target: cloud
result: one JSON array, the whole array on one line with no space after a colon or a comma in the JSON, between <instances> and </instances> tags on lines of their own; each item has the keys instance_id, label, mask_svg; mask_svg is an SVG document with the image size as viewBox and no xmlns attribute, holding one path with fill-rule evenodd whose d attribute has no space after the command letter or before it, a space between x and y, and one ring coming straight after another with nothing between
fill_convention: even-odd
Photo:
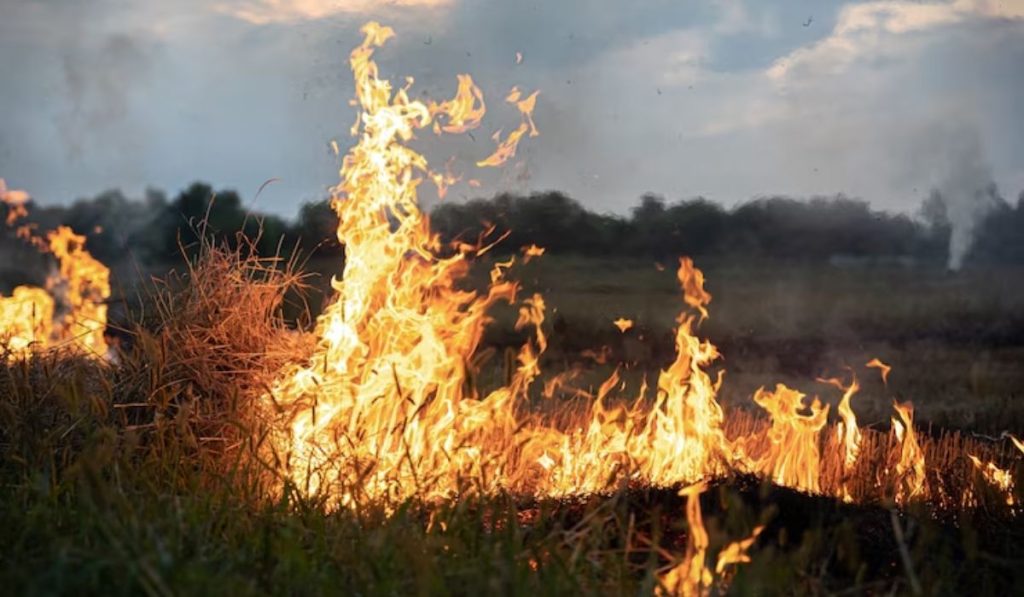
<instances>
[{"instance_id":1,"label":"cloud","mask_svg":"<svg viewBox=\"0 0 1024 597\"><path fill-rule=\"evenodd\" d=\"M337 160L327 151L328 141L349 142L351 80L347 60L361 24L372 17L395 27L398 36L378 53L382 74L396 80L413 74L417 97L444 98L453 92L457 73L471 73L487 94L489 114L476 138L443 139L425 133L417 142L438 167L454 154L462 173L483 178L482 189L454 188L449 198L513 189L562 189L598 210L625 211L647 190L675 198L700 194L728 203L767 193L859 195L883 207L910 210L941 178L962 137L970 135L993 179L1013 195L1024 182L1024 170L1016 157L1024 153L1024 106L1019 64L1024 63L1024 2L871 2L821 6L812 0L682 2L659 0L624 5L620 0L407 0L403 2L238 0L126 3L121 0L12 1L0 28L0 175L43 198L63 200L118 185L133 193L150 183L173 191L197 178L250 193L271 176L283 179L260 196L261 207L292 215L300 201L321 196L337 177ZM493 149L487 135L519 121L500 100L512 85L542 90L535 115L542 136L524 142L514 167L495 172L476 172L471 165ZM78 147L77 160L63 164L68 145Z\"/></svg>"},{"instance_id":2,"label":"cloud","mask_svg":"<svg viewBox=\"0 0 1024 597\"><path fill-rule=\"evenodd\" d=\"M1024 2L1017 0L1002 2L987 0L956 0L952 2L929 3L909 2L870 2L847 5L840 12L832 34L823 40L778 59L767 72L774 81L783 82L791 72L803 69L833 72L841 72L843 68L866 55L883 51L893 37L922 32L941 27L946 27L978 18L1006 20L1024 19Z\"/></svg>"},{"instance_id":3,"label":"cloud","mask_svg":"<svg viewBox=\"0 0 1024 597\"><path fill-rule=\"evenodd\" d=\"M445 8L452 4L453 0L261 0L235 0L228 2L223 2L213 5L216 11L256 25L261 25L323 19L339 15L358 15L380 12L384 9L423 8Z\"/></svg>"}]
</instances>

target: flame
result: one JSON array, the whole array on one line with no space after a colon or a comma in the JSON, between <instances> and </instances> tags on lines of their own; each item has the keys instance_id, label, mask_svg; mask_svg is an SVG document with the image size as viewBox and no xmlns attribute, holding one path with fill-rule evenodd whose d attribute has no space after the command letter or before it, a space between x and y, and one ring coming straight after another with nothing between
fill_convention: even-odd
<instances>
[{"instance_id":1,"label":"flame","mask_svg":"<svg viewBox=\"0 0 1024 597\"><path fill-rule=\"evenodd\" d=\"M886 364L877 358L873 358L872 360L868 362L865 366L871 368L875 368L879 369L880 373L882 379L884 384L887 385L887 379L888 375L892 368L892 367Z\"/></svg>"},{"instance_id":2,"label":"flame","mask_svg":"<svg viewBox=\"0 0 1024 597\"><path fill-rule=\"evenodd\" d=\"M835 386L844 392L837 409L840 419L837 428L837 435L841 439L843 450L843 462L842 499L846 502L852 502L853 498L849 491L848 482L860 452L862 434L857 422L856 416L850 405L852 397L860 390L855 375L848 386L844 385L839 379L819 379L819 381Z\"/></svg>"},{"instance_id":3,"label":"flame","mask_svg":"<svg viewBox=\"0 0 1024 597\"><path fill-rule=\"evenodd\" d=\"M515 419L511 408L538 372L538 356L545 346L542 334L522 348L511 383L481 398L468 388L468 365L480 341L489 306L499 301L515 301L516 285L503 279L503 267L496 267L486 296L455 287L467 271L467 247L448 257L439 257L440 242L416 204L417 173L430 175L425 157L404 145L419 130L443 119L439 132L457 132L476 125L483 113L483 100L467 75L460 78L455 100L429 106L409 98L406 88L393 92L389 81L378 79L372 52L394 34L391 29L371 22L361 29L366 38L350 55L360 112L357 122L359 141L344 159L332 206L339 218L337 237L347 250L343 275L332 282L339 297L319 318L316 330L319 342L312 359L283 373L271 391L271 398L295 411L286 445L292 461L292 480L315 492L326 481L343 504L361 497L404 499L416 492L440 497L460 487L460 479L501 479L501 455L513 451ZM541 326L544 302L536 295L524 303L516 327Z\"/></svg>"},{"instance_id":4,"label":"flame","mask_svg":"<svg viewBox=\"0 0 1024 597\"><path fill-rule=\"evenodd\" d=\"M20 286L14 289L12 296L8 297L0 296L0 345L13 356L23 356L31 353L33 347L49 343L53 327L54 300L44 289L32 287Z\"/></svg>"},{"instance_id":5,"label":"flame","mask_svg":"<svg viewBox=\"0 0 1024 597\"><path fill-rule=\"evenodd\" d=\"M31 197L25 190L8 189L6 182L3 178L0 178L0 203L5 203L8 207L8 213L6 219L6 226L12 226L19 219L27 215L27 210L25 206Z\"/></svg>"},{"instance_id":6,"label":"flame","mask_svg":"<svg viewBox=\"0 0 1024 597\"><path fill-rule=\"evenodd\" d=\"M706 484L697 484L683 489L678 494L687 497L685 509L689 533L687 549L681 561L661 577L657 593L661 595L695 596L708 594L717 577L719 590L723 592L728 588L727 567L750 562L748 551L763 530L763 526L756 527L748 538L730 543L719 552L714 570L709 569L706 564L706 557L709 544L709 537L703 521L699 497L706 489Z\"/></svg>"},{"instance_id":7,"label":"flame","mask_svg":"<svg viewBox=\"0 0 1024 597\"><path fill-rule=\"evenodd\" d=\"M896 465L896 473L897 481L895 497L896 503L902 505L914 499L925 497L927 491L924 454L917 441L913 426L913 405L909 402L902 404L894 401L894 408L899 418L891 418L892 428L896 438L900 445L899 461Z\"/></svg>"},{"instance_id":8,"label":"flame","mask_svg":"<svg viewBox=\"0 0 1024 597\"><path fill-rule=\"evenodd\" d=\"M544 255L545 249L534 244L532 244L522 248L523 256L523 260L524 264L527 263L534 258L539 257Z\"/></svg>"},{"instance_id":9,"label":"flame","mask_svg":"<svg viewBox=\"0 0 1024 597\"><path fill-rule=\"evenodd\" d=\"M1023 442L1014 436L1008 433L1008 436L1015 447L1024 455L1024 442Z\"/></svg>"},{"instance_id":10,"label":"flame","mask_svg":"<svg viewBox=\"0 0 1024 597\"><path fill-rule=\"evenodd\" d=\"M631 319L624 318L620 317L613 322L613 325L618 328L620 332L624 333L633 327L634 323Z\"/></svg>"},{"instance_id":11,"label":"flame","mask_svg":"<svg viewBox=\"0 0 1024 597\"><path fill-rule=\"evenodd\" d=\"M816 397L808 407L804 403L805 394L789 388L779 383L774 392L760 388L755 392L754 401L771 415L772 425L768 432L769 447L756 465L756 470L772 479L776 483L814 493L820 493L820 462L819 437L827 419L828 405L823 406ZM800 412L806 408L810 411L806 414Z\"/></svg>"},{"instance_id":12,"label":"flame","mask_svg":"<svg viewBox=\"0 0 1024 597\"><path fill-rule=\"evenodd\" d=\"M1001 469L992 462L983 462L978 458L968 453L968 458L985 479L999 490L1005 495L1005 501L1008 506L1015 506L1015 501L1013 495L1013 489L1014 487L1013 478L1009 470Z\"/></svg>"},{"instance_id":13,"label":"flame","mask_svg":"<svg viewBox=\"0 0 1024 597\"><path fill-rule=\"evenodd\" d=\"M70 228L63 226L48 234L49 249L59 261L59 271L48 280L47 287L63 298L68 310L60 322L60 337L72 340L79 347L95 355L106 355L108 347L103 336L107 320L107 306L105 302L110 296L109 269L89 254L85 247L85 237L74 233Z\"/></svg>"},{"instance_id":14,"label":"flame","mask_svg":"<svg viewBox=\"0 0 1024 597\"><path fill-rule=\"evenodd\" d=\"M520 90L514 87L506 98L506 102L515 105L521 116L521 124L502 141L500 137L501 130L494 134L494 139L498 146L493 154L477 163L477 167L495 167L503 164L516 155L518 145L525 134L535 138L539 134L532 116L539 91L535 91L526 98L522 98Z\"/></svg>"},{"instance_id":15,"label":"flame","mask_svg":"<svg viewBox=\"0 0 1024 597\"><path fill-rule=\"evenodd\" d=\"M443 116L447 118L447 123L443 124L438 120L434 121L434 133L463 133L478 127L483 119L486 109L482 91L475 85L470 75L461 73L458 77L458 88L454 98L439 104L432 102L429 107L430 115L437 119ZM381 43L387 39L383 38Z\"/></svg>"},{"instance_id":16,"label":"flame","mask_svg":"<svg viewBox=\"0 0 1024 597\"><path fill-rule=\"evenodd\" d=\"M709 538L703 522L699 499L699 495L705 490L705 485L696 485L682 489L679 494L687 497L685 512L688 524L689 539L686 553L682 561L665 575L661 580L669 595L677 595L686 596L703 594L713 581L712 572L705 566L705 559Z\"/></svg>"},{"instance_id":17,"label":"flame","mask_svg":"<svg viewBox=\"0 0 1024 597\"><path fill-rule=\"evenodd\" d=\"M485 100L468 76L462 75L453 100L426 104L410 98L408 86L396 89L379 77L372 53L393 35L393 30L372 22L362 28L366 39L350 53L359 112L354 131L358 141L344 157L331 204L338 216L337 238L346 251L343 269L332 282L336 296L316 322L316 350L307 358L282 369L266 395L266 404L285 417L272 440L283 477L294 487L351 508L370 500L390 505L412 498L428 501L504 491L547 498L599 492L630 483L662 487L699 484L733 471L753 473L791 488L853 500L853 473L866 445L850 402L859 389L858 381L822 380L841 390L836 438L842 450L836 478L821 449L830 406L783 385L757 391L752 398L770 417L770 425L755 424L725 433L725 414L717 398L724 376L717 347L697 334L712 299L702 273L689 258L680 258L676 274L684 306L676 321L674 362L629 394L618 367L598 388L576 388L577 368L550 377L534 391L547 345L544 298L537 293L520 300L517 284L506 278L512 265L544 254L534 244L491 267L489 287L475 292L465 284L470 258L494 247L459 242L445 248L417 204L417 188L425 180L438 180L424 157L406 145L422 129L455 134L481 124ZM923 451L914 433L912 406L895 404L893 440L882 451L894 470L876 481L859 479L857 486L893 496L899 505L928 496ZM519 308L515 327L528 335L519 350L506 352L504 379L493 387L480 387L477 369L488 351L479 351L491 307L503 301ZM687 586L705 588L704 542L696 541L689 564L675 574ZM515 87L505 99L520 108L520 137L537 133L531 117L537 93L525 96ZM531 412L528 400L536 394L555 401L556 394L586 400L586 405ZM750 540L724 552L721 566L742 562ZM514 155L514 145L482 161L495 166ZM582 352L602 365L611 361L611 350ZM890 367L874 358L867 366L881 369L884 382ZM621 317L615 323L624 332L633 322Z\"/></svg>"},{"instance_id":18,"label":"flame","mask_svg":"<svg viewBox=\"0 0 1024 597\"><path fill-rule=\"evenodd\" d=\"M110 295L109 270L85 250L85 237L74 233L69 227L61 226L43 238L33 235L31 227L23 226L18 229L19 236L25 237L41 251L51 253L58 259L59 268L47 278L46 289L24 286L16 287L10 297L0 296L0 346L8 357L26 357L34 350L63 346L68 346L96 356L106 356L108 348L103 335L107 320L107 307L105 303ZM4 181L0 178L0 201L8 205L7 225L11 225L28 214L26 206L29 196L26 192L8 190Z\"/></svg>"}]
</instances>

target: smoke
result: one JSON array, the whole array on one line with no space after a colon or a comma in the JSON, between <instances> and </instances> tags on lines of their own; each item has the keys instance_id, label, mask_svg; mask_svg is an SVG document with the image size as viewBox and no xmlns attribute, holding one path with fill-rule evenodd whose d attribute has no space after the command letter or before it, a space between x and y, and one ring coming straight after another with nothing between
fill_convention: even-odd
<instances>
[{"instance_id":1,"label":"smoke","mask_svg":"<svg viewBox=\"0 0 1024 597\"><path fill-rule=\"evenodd\" d=\"M70 158L77 158L89 146L92 139L102 138L109 142L112 138L129 139L138 134L131 116L130 90L149 72L151 60L148 49L134 38L124 34L112 34L95 46L77 43L66 46L61 56L67 110L62 119L61 132Z\"/></svg>"},{"instance_id":2,"label":"smoke","mask_svg":"<svg viewBox=\"0 0 1024 597\"><path fill-rule=\"evenodd\" d=\"M991 211L1004 202L998 192L990 166L986 158L978 135L973 131L969 134L959 136L959 142L949 148L945 165L945 174L937 189L945 210L945 215L950 231L948 266L951 270L960 270L967 253L972 246L978 225Z\"/></svg>"}]
</instances>

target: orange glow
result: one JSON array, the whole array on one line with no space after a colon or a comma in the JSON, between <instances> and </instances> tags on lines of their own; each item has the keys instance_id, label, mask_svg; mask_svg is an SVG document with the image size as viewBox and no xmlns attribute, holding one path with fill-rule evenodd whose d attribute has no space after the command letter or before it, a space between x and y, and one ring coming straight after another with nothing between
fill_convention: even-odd
<instances>
[{"instance_id":1,"label":"orange glow","mask_svg":"<svg viewBox=\"0 0 1024 597\"><path fill-rule=\"evenodd\" d=\"M617 319L612 323L620 330L620 332L624 333L633 327L634 323L631 319L623 318L621 317Z\"/></svg>"}]
</instances>

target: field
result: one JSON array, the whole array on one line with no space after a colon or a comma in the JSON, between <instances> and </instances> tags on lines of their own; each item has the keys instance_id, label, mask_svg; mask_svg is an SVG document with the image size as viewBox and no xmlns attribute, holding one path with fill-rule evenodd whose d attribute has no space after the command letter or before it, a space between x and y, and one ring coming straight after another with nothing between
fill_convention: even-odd
<instances>
[{"instance_id":1,"label":"field","mask_svg":"<svg viewBox=\"0 0 1024 597\"><path fill-rule=\"evenodd\" d=\"M273 362L290 331L254 330L250 324L274 311L280 280L221 256L150 292L130 309L144 325L128 334L121 363L113 367L63 353L8 363L0 370L0 540L0 579L11 594L149 593L317 594L650 593L685 551L690 534L677 488L618 485L598 494L563 500L506 494L339 509L294 487L269 498L260 466L245 457L254 423L244 396ZM971 271L957 274L909 269L712 261L703 264L713 299L702 331L724 352L725 381L720 398L726 409L758 410L749 398L757 387L784 382L835 403L840 393L814 379L855 371L865 386L852 403L864 428L887 432L893 397L914 402L921 434L956 428L973 440L992 443L1004 431L1023 432L1024 346L1024 278L1016 271ZM701 498L712 553L761 524L768 525L750 553L752 562L737 567L729 589L733 594L915 593L1005 594L1021 581L1023 529L1016 516L999 510L936 513L925 505L845 505L831 498L814 497L742 475L714 482ZM673 322L682 305L673 265L546 256L511 270L526 292L540 291L546 297L550 345L541 365L548 376L577 366L576 386L592 393L620 362L630 385L671 363ZM523 341L512 327L513 311L499 309L484 344L496 354ZM894 366L888 387L864 364L875 356ZM479 385L504 375L499 357L482 368ZM537 382L531 400L538 410L554 408ZM313 277L309 303L316 305L323 279ZM625 334L611 324L618 316L635 320ZM481 284L490 263L473 270L472 284ZM313 262L309 270L330 271L334 264Z\"/></svg>"}]
</instances>

